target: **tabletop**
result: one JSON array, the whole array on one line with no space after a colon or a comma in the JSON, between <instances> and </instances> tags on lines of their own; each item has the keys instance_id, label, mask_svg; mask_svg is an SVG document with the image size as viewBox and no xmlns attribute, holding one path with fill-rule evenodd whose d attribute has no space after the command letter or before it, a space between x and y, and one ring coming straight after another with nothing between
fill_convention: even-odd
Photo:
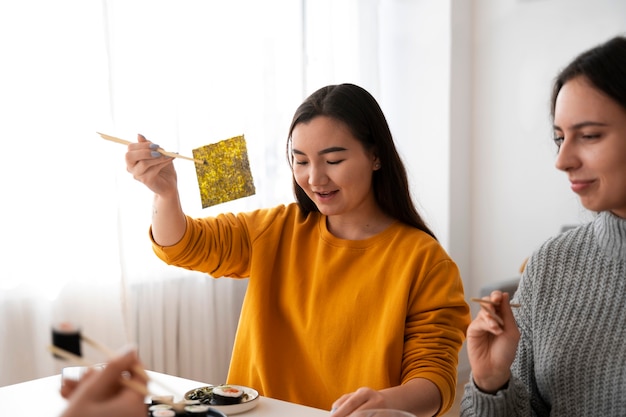
<instances>
[{"instance_id":1,"label":"tabletop","mask_svg":"<svg viewBox=\"0 0 626 417\"><path fill-rule=\"evenodd\" d=\"M16 417L37 415L39 417L54 417L59 416L66 406L66 400L62 398L59 392L61 381L60 375L55 375L17 384L0 387L0 416ZM304 406L279 400L261 396L258 401L258 405L248 411L235 415L243 417L278 417L282 416L315 417L329 416L328 411ZM151 371L147 371L151 379L148 387L151 393L158 395L174 395L175 402L181 399L187 391L209 384ZM41 406L33 411L33 402Z\"/></svg>"}]
</instances>

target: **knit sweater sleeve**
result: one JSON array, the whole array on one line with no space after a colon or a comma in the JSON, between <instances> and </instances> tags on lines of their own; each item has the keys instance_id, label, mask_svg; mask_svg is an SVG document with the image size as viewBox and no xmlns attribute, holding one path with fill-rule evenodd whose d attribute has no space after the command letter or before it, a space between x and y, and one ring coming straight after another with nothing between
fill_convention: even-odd
<instances>
[{"instance_id":1,"label":"knit sweater sleeve","mask_svg":"<svg viewBox=\"0 0 626 417\"><path fill-rule=\"evenodd\" d=\"M518 417L525 417L533 415L530 411L528 393L523 383L518 379L513 377L506 388L499 391L495 394L484 393L478 389L470 375L470 381L465 385L464 394L461 404L461 411L460 415L463 417L472 417L476 416L485 417L498 417L503 416Z\"/></svg>"}]
</instances>

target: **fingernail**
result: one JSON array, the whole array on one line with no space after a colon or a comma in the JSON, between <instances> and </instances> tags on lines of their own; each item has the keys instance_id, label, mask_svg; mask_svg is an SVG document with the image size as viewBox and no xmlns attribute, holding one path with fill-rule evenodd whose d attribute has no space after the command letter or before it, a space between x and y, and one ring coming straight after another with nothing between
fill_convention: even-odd
<instances>
[{"instance_id":1,"label":"fingernail","mask_svg":"<svg viewBox=\"0 0 626 417\"><path fill-rule=\"evenodd\" d=\"M151 151L151 156L155 158L162 156L161 153L160 153L156 151Z\"/></svg>"},{"instance_id":2,"label":"fingernail","mask_svg":"<svg viewBox=\"0 0 626 417\"><path fill-rule=\"evenodd\" d=\"M152 143L149 145L150 149L155 150L159 148L159 145L154 143Z\"/></svg>"}]
</instances>

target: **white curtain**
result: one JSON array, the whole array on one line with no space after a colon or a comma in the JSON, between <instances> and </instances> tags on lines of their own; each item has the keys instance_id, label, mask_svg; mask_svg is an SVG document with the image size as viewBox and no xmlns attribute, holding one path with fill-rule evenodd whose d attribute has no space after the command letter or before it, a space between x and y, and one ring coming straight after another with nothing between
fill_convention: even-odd
<instances>
[{"instance_id":1,"label":"white curtain","mask_svg":"<svg viewBox=\"0 0 626 417\"><path fill-rule=\"evenodd\" d=\"M254 1L50 1L0 2L0 51L3 63L0 70L0 124L4 157L0 166L3 194L0 219L2 240L0 279L0 386L58 372L63 363L55 362L44 348L50 343L50 326L54 321L70 320L80 325L84 333L112 347L138 342L142 358L150 368L208 381L224 379L245 281L217 280L164 265L152 253L147 236L152 195L124 170L124 147L101 139L96 130L133 140L139 132L168 150L191 155L191 149L239 134L246 135L257 195L202 211L193 162L176 160L183 205L190 215L207 215L226 210L239 211L291 201L290 176L282 149L291 114L302 95L301 4L290 0ZM84 344L85 356L95 361L104 359ZM212 366L201 365L205 358L215 358ZM194 350L203 352L188 364Z\"/></svg>"},{"instance_id":2,"label":"white curtain","mask_svg":"<svg viewBox=\"0 0 626 417\"><path fill-rule=\"evenodd\" d=\"M76 1L0 2L0 54L3 63L0 67L0 130L3 152L0 174L4 198L0 208L1 251L0 258L0 385L46 375L56 371L56 365L44 348L50 343L50 327L53 320L67 315L84 326L85 330L113 345L122 344L123 336L119 296L120 263L117 230L117 200L114 174L115 160L103 152L93 138L94 125L109 113L107 62L101 3Z\"/></svg>"},{"instance_id":3,"label":"white curtain","mask_svg":"<svg viewBox=\"0 0 626 417\"><path fill-rule=\"evenodd\" d=\"M2 202L0 206L0 386L56 373L64 363L55 362L45 350L53 321L69 320L80 325L84 333L114 348L130 342L138 344L142 359L150 369L214 383L224 379L246 280L216 279L162 264L153 254L148 239L152 194L125 171L123 146L102 140L97 131L132 140L140 133L167 150L191 156L191 149L244 133L257 195L202 210L194 165L185 160L175 160L184 210L193 217L253 209L292 201L291 178L284 152L287 130L294 111L304 97L323 85L342 82L358 83L379 97L384 90L379 63L381 11L404 6L399 0L301 0L182 0L62 0L58 1L28 0L0 2L0 111ZM87 359L99 361L103 356L83 345Z\"/></svg>"}]
</instances>

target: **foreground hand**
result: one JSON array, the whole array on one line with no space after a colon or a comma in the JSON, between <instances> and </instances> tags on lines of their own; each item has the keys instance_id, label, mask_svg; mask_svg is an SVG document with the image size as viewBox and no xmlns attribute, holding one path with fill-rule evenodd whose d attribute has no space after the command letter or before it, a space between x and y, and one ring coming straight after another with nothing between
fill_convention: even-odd
<instances>
[{"instance_id":1,"label":"foreground hand","mask_svg":"<svg viewBox=\"0 0 626 417\"><path fill-rule=\"evenodd\" d=\"M383 389L379 391L369 388L360 388L352 393L346 394L339 398L332 406L332 417L345 417L358 410L373 409L379 408L405 410L419 417L430 417L436 414L441 406L441 395L436 385L430 380L423 378L413 378L403 384L396 386Z\"/></svg>"},{"instance_id":2,"label":"foreground hand","mask_svg":"<svg viewBox=\"0 0 626 417\"><path fill-rule=\"evenodd\" d=\"M509 301L509 294L494 290L488 298L497 305L481 304L481 309L476 317L469 326L467 332L467 349L474 382L482 391L494 393L508 382L511 375L510 368L515 358L520 335Z\"/></svg>"},{"instance_id":3,"label":"foreground hand","mask_svg":"<svg viewBox=\"0 0 626 417\"><path fill-rule=\"evenodd\" d=\"M122 378L126 378L142 387L146 387L147 381L144 374L136 372L132 369L140 364L135 352L129 352L109 362L102 371L91 370L84 375L80 382L67 382L61 389L61 395L69 400L68 407L61 417L97 417L101 416L132 417L143 417L147 414L144 402L144 395L122 384Z\"/></svg>"},{"instance_id":4,"label":"foreground hand","mask_svg":"<svg viewBox=\"0 0 626 417\"><path fill-rule=\"evenodd\" d=\"M155 151L158 145L151 143L142 135L138 135L138 142L129 145L126 155L126 159L127 171L133 175L134 179L143 183L152 191L156 194L163 195L173 194L177 192L177 176L172 162L173 158L162 155Z\"/></svg>"},{"instance_id":5,"label":"foreground hand","mask_svg":"<svg viewBox=\"0 0 626 417\"><path fill-rule=\"evenodd\" d=\"M332 417L344 417L349 415L358 409L386 408L386 403L384 397L380 392L370 388L362 387L356 391L348 394L345 394L335 401L332 407Z\"/></svg>"}]
</instances>

